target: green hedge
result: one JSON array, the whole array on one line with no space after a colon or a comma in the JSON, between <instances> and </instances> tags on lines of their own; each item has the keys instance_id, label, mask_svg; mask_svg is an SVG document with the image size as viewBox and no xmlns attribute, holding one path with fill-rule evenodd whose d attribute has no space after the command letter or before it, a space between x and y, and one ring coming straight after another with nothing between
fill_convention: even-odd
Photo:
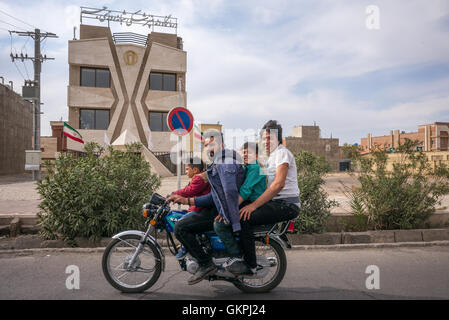
<instances>
[{"instance_id":1,"label":"green hedge","mask_svg":"<svg viewBox=\"0 0 449 320\"><path fill-rule=\"evenodd\" d=\"M330 215L330 211L332 207L338 206L337 202L333 200L329 200L327 194L322 187L325 182L323 177L331 171L331 165L322 156L318 156L310 152L302 150L295 154L296 163L298 174L298 184L300 191L301 208L299 216L295 221L295 230L301 233L319 233L325 231L326 222Z\"/></svg>"},{"instance_id":2,"label":"green hedge","mask_svg":"<svg viewBox=\"0 0 449 320\"><path fill-rule=\"evenodd\" d=\"M78 157L70 153L62 153L54 164L46 163L48 174L43 181L38 182L37 188L43 201L39 204L40 211L38 215L41 222L41 234L49 239L56 239L60 238L68 242L73 241L75 237L84 237L95 239L102 237L109 237L121 231L129 229L142 229L144 221L141 211L142 206L160 185L160 177L151 173L149 164L141 158L140 151L141 145L135 144L126 146L128 152L123 152L110 147L107 152L96 143L86 143L84 156Z\"/></svg>"}]
</instances>

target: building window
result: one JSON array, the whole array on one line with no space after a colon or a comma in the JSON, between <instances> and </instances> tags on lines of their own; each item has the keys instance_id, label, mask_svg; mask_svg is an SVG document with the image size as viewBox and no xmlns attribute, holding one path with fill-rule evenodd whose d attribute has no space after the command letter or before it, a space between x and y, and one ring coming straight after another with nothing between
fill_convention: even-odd
<instances>
[{"instance_id":1,"label":"building window","mask_svg":"<svg viewBox=\"0 0 449 320\"><path fill-rule=\"evenodd\" d=\"M110 88L110 71L107 69L103 69L87 68L81 67L80 86L95 87L106 88Z\"/></svg>"},{"instance_id":2,"label":"building window","mask_svg":"<svg viewBox=\"0 0 449 320\"><path fill-rule=\"evenodd\" d=\"M166 131L166 132L170 131L167 124L167 117L168 113L166 112L149 112L149 122L150 130L155 131Z\"/></svg>"},{"instance_id":3,"label":"building window","mask_svg":"<svg viewBox=\"0 0 449 320\"><path fill-rule=\"evenodd\" d=\"M93 109L81 109L80 112L80 129L106 130L109 125L110 115L109 110Z\"/></svg>"},{"instance_id":4,"label":"building window","mask_svg":"<svg viewBox=\"0 0 449 320\"><path fill-rule=\"evenodd\" d=\"M150 91L151 90L176 91L176 74L166 73L161 73L151 72L150 75L150 79L149 83L150 87Z\"/></svg>"}]
</instances>

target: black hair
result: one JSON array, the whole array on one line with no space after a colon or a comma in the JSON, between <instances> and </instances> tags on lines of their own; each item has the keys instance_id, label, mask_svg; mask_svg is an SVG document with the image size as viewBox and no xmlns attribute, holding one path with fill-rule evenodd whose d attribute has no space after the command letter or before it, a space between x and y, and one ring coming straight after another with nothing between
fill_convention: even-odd
<instances>
[{"instance_id":1,"label":"black hair","mask_svg":"<svg viewBox=\"0 0 449 320\"><path fill-rule=\"evenodd\" d=\"M200 172L204 170L204 165L203 161L199 158L197 157L192 158L188 159L185 165L187 165L193 169L197 167Z\"/></svg>"},{"instance_id":2,"label":"black hair","mask_svg":"<svg viewBox=\"0 0 449 320\"><path fill-rule=\"evenodd\" d=\"M265 131L270 132L270 130L277 130L277 136L279 144L283 143L282 142L282 128L280 124L278 124L276 120L270 120L266 123L265 123L262 129L262 133Z\"/></svg>"},{"instance_id":3,"label":"black hair","mask_svg":"<svg viewBox=\"0 0 449 320\"><path fill-rule=\"evenodd\" d=\"M254 150L252 151L255 152L256 155L258 155L258 144L254 142L245 142L243 146L243 150L248 149Z\"/></svg>"},{"instance_id":4,"label":"black hair","mask_svg":"<svg viewBox=\"0 0 449 320\"><path fill-rule=\"evenodd\" d=\"M222 134L222 132L215 129L208 129L203 135L204 140L205 140L209 138L213 138L219 145L224 144L223 132ZM221 141L218 140L222 139L221 140Z\"/></svg>"}]
</instances>

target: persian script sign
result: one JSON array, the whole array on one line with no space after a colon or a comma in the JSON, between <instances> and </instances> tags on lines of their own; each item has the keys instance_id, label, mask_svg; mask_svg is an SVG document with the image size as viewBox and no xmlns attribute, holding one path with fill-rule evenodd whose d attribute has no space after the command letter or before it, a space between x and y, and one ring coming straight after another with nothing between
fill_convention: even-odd
<instances>
[{"instance_id":1,"label":"persian script sign","mask_svg":"<svg viewBox=\"0 0 449 320\"><path fill-rule=\"evenodd\" d=\"M104 6L101 8L91 8L82 6L80 12L80 20L82 24L82 18L95 19L101 22L107 21L108 22L118 22L122 25L123 23L127 26L135 25L136 24L144 26L153 27L177 28L177 18L172 17L171 15L163 16L159 16L145 13L140 10L133 12L110 10Z\"/></svg>"}]
</instances>

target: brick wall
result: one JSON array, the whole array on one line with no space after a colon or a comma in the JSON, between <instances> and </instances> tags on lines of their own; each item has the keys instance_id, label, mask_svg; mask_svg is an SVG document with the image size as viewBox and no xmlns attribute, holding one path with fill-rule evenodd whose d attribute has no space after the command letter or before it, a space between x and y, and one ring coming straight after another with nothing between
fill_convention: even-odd
<instances>
[{"instance_id":1,"label":"brick wall","mask_svg":"<svg viewBox=\"0 0 449 320\"><path fill-rule=\"evenodd\" d=\"M33 124L32 104L22 99L22 97L5 86L0 84L0 174L11 174L24 173L25 161L25 150L32 150Z\"/></svg>"}]
</instances>

